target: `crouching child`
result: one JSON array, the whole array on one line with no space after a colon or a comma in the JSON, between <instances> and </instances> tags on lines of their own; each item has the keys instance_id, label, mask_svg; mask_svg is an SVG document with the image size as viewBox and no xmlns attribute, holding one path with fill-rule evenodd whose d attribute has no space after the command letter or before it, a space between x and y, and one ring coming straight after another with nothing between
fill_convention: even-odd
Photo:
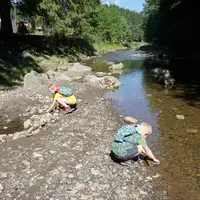
<instances>
[{"instance_id":1,"label":"crouching child","mask_svg":"<svg viewBox=\"0 0 200 200\"><path fill-rule=\"evenodd\" d=\"M57 87L53 84L48 87L48 88L50 92L54 94L53 101L49 108L48 107L47 112L51 112L57 106L63 109L64 113L68 114L69 113L73 112L76 108L76 102L77 104L76 98L73 94L72 90L71 88L61 87Z\"/></svg>"},{"instance_id":2,"label":"crouching child","mask_svg":"<svg viewBox=\"0 0 200 200\"><path fill-rule=\"evenodd\" d=\"M144 122L140 124L128 124L123 126L119 129L115 135L115 139L112 145L111 155L115 157L115 159L119 161L122 165L125 161L132 160L138 156L141 155L146 156L150 159L156 164L160 164L160 160L156 159L154 155L150 149L147 144L146 139L152 132L152 128L150 124Z\"/></svg>"}]
</instances>

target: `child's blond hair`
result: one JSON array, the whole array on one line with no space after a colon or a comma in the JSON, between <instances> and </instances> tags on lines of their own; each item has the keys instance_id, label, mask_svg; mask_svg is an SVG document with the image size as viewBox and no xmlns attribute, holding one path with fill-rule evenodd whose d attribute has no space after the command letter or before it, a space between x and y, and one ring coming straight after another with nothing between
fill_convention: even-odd
<instances>
[{"instance_id":1,"label":"child's blond hair","mask_svg":"<svg viewBox=\"0 0 200 200\"><path fill-rule=\"evenodd\" d=\"M152 127L149 123L145 122L142 122L140 125L144 127L144 129L145 127L147 131L148 129L148 133L151 134L152 132Z\"/></svg>"}]
</instances>

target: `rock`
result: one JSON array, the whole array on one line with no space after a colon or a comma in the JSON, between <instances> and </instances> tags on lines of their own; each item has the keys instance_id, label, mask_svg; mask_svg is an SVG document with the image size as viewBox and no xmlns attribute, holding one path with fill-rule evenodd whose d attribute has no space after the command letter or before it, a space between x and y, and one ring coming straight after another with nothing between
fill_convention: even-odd
<instances>
[{"instance_id":1,"label":"rock","mask_svg":"<svg viewBox=\"0 0 200 200\"><path fill-rule=\"evenodd\" d=\"M91 170L91 174L96 175L94 176L100 175L100 171L99 170L95 170L93 167Z\"/></svg>"},{"instance_id":2,"label":"rock","mask_svg":"<svg viewBox=\"0 0 200 200\"><path fill-rule=\"evenodd\" d=\"M157 173L151 177L155 179L160 177L162 176L158 173Z\"/></svg>"},{"instance_id":3,"label":"rock","mask_svg":"<svg viewBox=\"0 0 200 200\"><path fill-rule=\"evenodd\" d=\"M18 188L16 188L12 187L14 188L9 188L8 190L10 194L13 194L17 192Z\"/></svg>"},{"instance_id":4,"label":"rock","mask_svg":"<svg viewBox=\"0 0 200 200\"><path fill-rule=\"evenodd\" d=\"M63 74L57 77L56 76L56 80L70 81L72 81L72 78L70 77L65 73L63 73Z\"/></svg>"},{"instance_id":5,"label":"rock","mask_svg":"<svg viewBox=\"0 0 200 200\"><path fill-rule=\"evenodd\" d=\"M5 126L5 127L2 128L5 130L7 130L9 128Z\"/></svg>"},{"instance_id":6,"label":"rock","mask_svg":"<svg viewBox=\"0 0 200 200\"><path fill-rule=\"evenodd\" d=\"M80 76L73 76L71 77L72 81L74 81L78 82L82 81L82 78L84 77Z\"/></svg>"},{"instance_id":7,"label":"rock","mask_svg":"<svg viewBox=\"0 0 200 200\"><path fill-rule=\"evenodd\" d=\"M43 157L42 155L36 152L33 152L33 156L34 158L38 158Z\"/></svg>"},{"instance_id":8,"label":"rock","mask_svg":"<svg viewBox=\"0 0 200 200\"><path fill-rule=\"evenodd\" d=\"M112 74L121 74L119 75L123 74L123 70L121 69L114 69L110 72L112 72Z\"/></svg>"},{"instance_id":9,"label":"rock","mask_svg":"<svg viewBox=\"0 0 200 200\"><path fill-rule=\"evenodd\" d=\"M0 191L1 193L3 189L4 189L2 184L0 184Z\"/></svg>"},{"instance_id":10,"label":"rock","mask_svg":"<svg viewBox=\"0 0 200 200\"><path fill-rule=\"evenodd\" d=\"M110 61L104 60L103 62L108 65L112 65L116 63L112 61Z\"/></svg>"},{"instance_id":11,"label":"rock","mask_svg":"<svg viewBox=\"0 0 200 200\"><path fill-rule=\"evenodd\" d=\"M77 190L81 190L85 189L85 185L81 183L76 183L75 188Z\"/></svg>"},{"instance_id":12,"label":"rock","mask_svg":"<svg viewBox=\"0 0 200 200\"><path fill-rule=\"evenodd\" d=\"M4 179L8 177L6 173L1 173L0 175L0 179Z\"/></svg>"},{"instance_id":13,"label":"rock","mask_svg":"<svg viewBox=\"0 0 200 200\"><path fill-rule=\"evenodd\" d=\"M34 107L29 111L32 116L35 112L36 114L37 109L38 108Z\"/></svg>"},{"instance_id":14,"label":"rock","mask_svg":"<svg viewBox=\"0 0 200 200\"><path fill-rule=\"evenodd\" d=\"M176 117L177 119L184 120L185 119L184 115L181 115L177 114Z\"/></svg>"},{"instance_id":15,"label":"rock","mask_svg":"<svg viewBox=\"0 0 200 200\"><path fill-rule=\"evenodd\" d=\"M24 124L24 129L29 129L32 125L32 121L29 119L25 121Z\"/></svg>"},{"instance_id":16,"label":"rock","mask_svg":"<svg viewBox=\"0 0 200 200\"><path fill-rule=\"evenodd\" d=\"M91 72L92 70L92 68L81 64L79 63L75 63L71 66L69 66L68 71L73 72Z\"/></svg>"},{"instance_id":17,"label":"rock","mask_svg":"<svg viewBox=\"0 0 200 200\"><path fill-rule=\"evenodd\" d=\"M32 132L33 135L38 134L40 131L39 127L38 129L37 129L33 131Z\"/></svg>"},{"instance_id":18,"label":"rock","mask_svg":"<svg viewBox=\"0 0 200 200\"><path fill-rule=\"evenodd\" d=\"M152 181L154 179L152 177L148 176L147 178L146 176L146 181Z\"/></svg>"},{"instance_id":19,"label":"rock","mask_svg":"<svg viewBox=\"0 0 200 200\"><path fill-rule=\"evenodd\" d=\"M74 168L79 169L82 167L82 164L77 164L79 165L75 165L77 166Z\"/></svg>"},{"instance_id":20,"label":"rock","mask_svg":"<svg viewBox=\"0 0 200 200\"><path fill-rule=\"evenodd\" d=\"M59 66L58 69L58 71L67 71L68 70L68 66Z\"/></svg>"},{"instance_id":21,"label":"rock","mask_svg":"<svg viewBox=\"0 0 200 200\"><path fill-rule=\"evenodd\" d=\"M50 150L50 152L52 155L57 153L57 151Z\"/></svg>"},{"instance_id":22,"label":"rock","mask_svg":"<svg viewBox=\"0 0 200 200\"><path fill-rule=\"evenodd\" d=\"M135 124L139 121L137 119L132 117L126 116L124 119L125 122L128 123Z\"/></svg>"},{"instance_id":23,"label":"rock","mask_svg":"<svg viewBox=\"0 0 200 200\"><path fill-rule=\"evenodd\" d=\"M31 72L25 75L24 78L24 87L25 89L34 88L42 85L43 83L38 73L34 71L31 71Z\"/></svg>"},{"instance_id":24,"label":"rock","mask_svg":"<svg viewBox=\"0 0 200 200\"><path fill-rule=\"evenodd\" d=\"M71 179L75 177L74 176L73 174L69 174L69 176L67 176Z\"/></svg>"},{"instance_id":25,"label":"rock","mask_svg":"<svg viewBox=\"0 0 200 200\"><path fill-rule=\"evenodd\" d=\"M119 64L114 64L108 68L111 68L109 69L116 70L123 69L124 67L125 66L121 63L117 63Z\"/></svg>"},{"instance_id":26,"label":"rock","mask_svg":"<svg viewBox=\"0 0 200 200\"><path fill-rule=\"evenodd\" d=\"M1 136L0 134L0 141L4 140L7 136L6 134L2 134Z\"/></svg>"},{"instance_id":27,"label":"rock","mask_svg":"<svg viewBox=\"0 0 200 200\"><path fill-rule=\"evenodd\" d=\"M107 75L107 73L103 72L97 72L94 74L98 77L102 77Z\"/></svg>"},{"instance_id":28,"label":"rock","mask_svg":"<svg viewBox=\"0 0 200 200\"><path fill-rule=\"evenodd\" d=\"M86 195L82 194L81 196L81 200L93 200L93 196L91 195Z\"/></svg>"},{"instance_id":29,"label":"rock","mask_svg":"<svg viewBox=\"0 0 200 200\"><path fill-rule=\"evenodd\" d=\"M144 191L140 190L140 192L139 190L140 194L145 195L145 196L149 194L148 193Z\"/></svg>"},{"instance_id":30,"label":"rock","mask_svg":"<svg viewBox=\"0 0 200 200\"><path fill-rule=\"evenodd\" d=\"M30 166L30 162L26 160L23 160L22 163L23 164L26 166Z\"/></svg>"},{"instance_id":31,"label":"rock","mask_svg":"<svg viewBox=\"0 0 200 200\"><path fill-rule=\"evenodd\" d=\"M53 117L50 113L46 113L48 114L38 115L34 115L31 117L33 130L40 128L46 124L46 123L50 122Z\"/></svg>"},{"instance_id":32,"label":"rock","mask_svg":"<svg viewBox=\"0 0 200 200\"><path fill-rule=\"evenodd\" d=\"M31 109L31 107L29 105L25 111L26 113L30 111Z\"/></svg>"},{"instance_id":33,"label":"rock","mask_svg":"<svg viewBox=\"0 0 200 200\"><path fill-rule=\"evenodd\" d=\"M22 56L24 58L28 59L35 60L35 57L33 55L26 51L23 51Z\"/></svg>"},{"instance_id":34,"label":"rock","mask_svg":"<svg viewBox=\"0 0 200 200\"><path fill-rule=\"evenodd\" d=\"M198 132L198 130L197 129L189 128L191 129L186 129L187 134L188 133L190 133L194 134Z\"/></svg>"},{"instance_id":35,"label":"rock","mask_svg":"<svg viewBox=\"0 0 200 200\"><path fill-rule=\"evenodd\" d=\"M15 132L13 135L13 140L23 137L24 137L28 134L30 134L26 131L22 131L20 132Z\"/></svg>"},{"instance_id":36,"label":"rock","mask_svg":"<svg viewBox=\"0 0 200 200\"><path fill-rule=\"evenodd\" d=\"M53 80L54 79L57 72L56 72L52 70L48 70L47 73L48 79Z\"/></svg>"},{"instance_id":37,"label":"rock","mask_svg":"<svg viewBox=\"0 0 200 200\"><path fill-rule=\"evenodd\" d=\"M113 89L118 87L124 83L121 82L116 78L112 76L105 76L101 78L100 79L100 88L105 89Z\"/></svg>"},{"instance_id":38,"label":"rock","mask_svg":"<svg viewBox=\"0 0 200 200\"><path fill-rule=\"evenodd\" d=\"M94 75L87 75L83 78L83 82L87 82L91 84L91 85L98 86L99 84L99 78Z\"/></svg>"}]
</instances>

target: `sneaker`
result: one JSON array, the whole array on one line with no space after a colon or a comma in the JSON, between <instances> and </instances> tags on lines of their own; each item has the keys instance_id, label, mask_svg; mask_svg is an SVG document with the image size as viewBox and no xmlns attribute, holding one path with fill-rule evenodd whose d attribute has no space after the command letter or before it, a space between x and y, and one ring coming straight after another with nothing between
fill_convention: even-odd
<instances>
[{"instance_id":1,"label":"sneaker","mask_svg":"<svg viewBox=\"0 0 200 200\"><path fill-rule=\"evenodd\" d=\"M131 167L135 168L139 166L139 163L132 160L127 160L129 161L125 161L120 163L122 166Z\"/></svg>"},{"instance_id":2,"label":"sneaker","mask_svg":"<svg viewBox=\"0 0 200 200\"><path fill-rule=\"evenodd\" d=\"M67 114L71 113L76 109L74 108L66 107L63 109L65 114Z\"/></svg>"}]
</instances>

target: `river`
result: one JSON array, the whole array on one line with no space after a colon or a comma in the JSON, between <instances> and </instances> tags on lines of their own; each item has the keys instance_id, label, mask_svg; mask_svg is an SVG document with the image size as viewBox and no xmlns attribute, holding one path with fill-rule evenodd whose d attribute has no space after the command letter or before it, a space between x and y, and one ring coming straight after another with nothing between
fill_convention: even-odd
<instances>
[{"instance_id":1,"label":"river","mask_svg":"<svg viewBox=\"0 0 200 200\"><path fill-rule=\"evenodd\" d=\"M181 200L191 200L200 199L200 114L200 87L197 68L198 63L185 60L181 61L175 61L171 63L165 63L165 67L171 69L176 82L175 88L167 91L162 84L158 83L149 76L149 67L158 67L164 63L147 61L140 51L140 56L133 49L128 51L120 51L113 53L108 53L101 57L87 61L87 65L91 66L96 71L109 72L108 67L102 64L102 60L118 62L122 62L125 67L122 71L118 71L115 75L123 84L119 89L113 92L107 92L106 97L114 100L113 107L118 110L119 115L136 117L140 122L145 121L151 123L153 129L153 133L147 140L150 147L156 156L161 161L161 165L157 166L147 166L150 175L156 172L161 176L156 179L155 190L160 190L166 193L166 199ZM185 119L177 119L176 114L185 116Z\"/></svg>"}]
</instances>

